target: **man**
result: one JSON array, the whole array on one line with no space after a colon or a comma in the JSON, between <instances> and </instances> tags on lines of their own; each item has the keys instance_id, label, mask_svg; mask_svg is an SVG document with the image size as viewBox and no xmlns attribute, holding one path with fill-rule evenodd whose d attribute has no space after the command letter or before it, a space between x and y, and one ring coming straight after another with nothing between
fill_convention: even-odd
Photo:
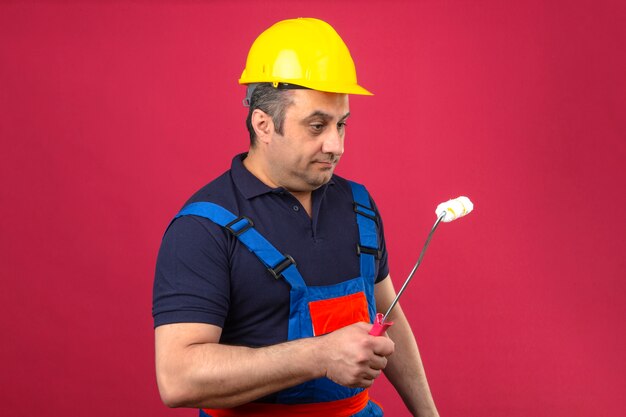
<instances>
[{"instance_id":1,"label":"man","mask_svg":"<svg viewBox=\"0 0 626 417\"><path fill-rule=\"evenodd\" d=\"M346 121L349 116L348 94L371 94L357 84L355 69L347 47L331 26L317 19L294 19L277 23L260 35L252 46L240 83L249 85L245 102L250 106L247 124L251 141L249 152L235 157L231 169L196 193L181 211L164 236L157 263L154 291L157 381L163 401L171 407L199 407L201 416L382 416L382 409L368 397L367 390L383 369L414 416L438 416L429 391L415 340L400 307L396 307L389 320L396 322L384 337L369 335L376 310L385 311L395 296L388 270L382 225L375 206L364 187L332 174L343 152Z\"/></svg>"}]
</instances>

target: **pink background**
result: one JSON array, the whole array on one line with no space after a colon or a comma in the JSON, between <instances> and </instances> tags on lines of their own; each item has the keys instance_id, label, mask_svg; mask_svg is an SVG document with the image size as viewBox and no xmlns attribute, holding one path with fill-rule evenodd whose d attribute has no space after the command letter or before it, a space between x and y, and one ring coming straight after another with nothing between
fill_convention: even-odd
<instances>
[{"instance_id":1,"label":"pink background","mask_svg":"<svg viewBox=\"0 0 626 417\"><path fill-rule=\"evenodd\" d=\"M242 89L237 83L249 47L256 35L277 20L300 16L318 16L334 25L351 49L362 85L377 94L373 97L352 97L346 152L338 173L368 184L385 220L392 272L398 287L414 264L439 202L461 195L469 196L477 207L471 216L440 228L403 304L420 344L432 389L442 416L626 416L626 220L626 124L626 1L495 1L363 2L250 2L7 2L0 5L0 254L2 264L0 370L2 416L192 416L197 411L168 409L160 403L154 377L151 290L156 255L164 227L190 194L229 167L231 156L247 148ZM392 417L408 415L386 380L378 380L373 392Z\"/></svg>"}]
</instances>

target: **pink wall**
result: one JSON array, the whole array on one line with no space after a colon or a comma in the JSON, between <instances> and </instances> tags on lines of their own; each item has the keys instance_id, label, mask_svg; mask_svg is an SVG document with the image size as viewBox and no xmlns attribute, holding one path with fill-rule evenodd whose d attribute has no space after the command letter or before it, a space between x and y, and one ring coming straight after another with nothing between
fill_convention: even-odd
<instances>
[{"instance_id":1,"label":"pink wall","mask_svg":"<svg viewBox=\"0 0 626 417\"><path fill-rule=\"evenodd\" d=\"M410 270L434 218L433 208L441 201L464 194L475 200L476 213L455 223L442 225L403 303L420 343L433 392L443 416L626 416L626 282L626 223L622 214L626 205L626 150L625 3L621 1L503 2L494 0L430 2L223 2L3 3L0 7L0 253L2 267L0 369L2 415L191 416L196 411L167 409L160 402L154 381L151 288L156 253L167 222L191 193L227 168L232 154L246 149L242 87L237 85L248 47L258 33L277 20L299 16L321 17L335 26L353 51L361 83L377 95L352 98L346 154L338 173L367 183L384 215L393 273L398 285ZM408 416L385 380L373 389L391 416Z\"/></svg>"}]
</instances>

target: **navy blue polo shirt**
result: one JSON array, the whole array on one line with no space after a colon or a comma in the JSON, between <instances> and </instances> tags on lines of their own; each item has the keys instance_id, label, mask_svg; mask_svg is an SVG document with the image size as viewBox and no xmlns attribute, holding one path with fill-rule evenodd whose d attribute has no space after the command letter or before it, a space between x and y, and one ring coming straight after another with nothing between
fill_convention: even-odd
<instances>
[{"instance_id":1,"label":"navy blue polo shirt","mask_svg":"<svg viewBox=\"0 0 626 417\"><path fill-rule=\"evenodd\" d=\"M172 222L163 238L157 261L153 295L153 314L155 326L174 323L192 322L213 324L223 328L220 343L258 347L287 341L289 306L289 287L284 279L275 279L258 258L226 230L207 219L190 215L181 217ZM307 285L312 286L334 284L360 276L359 256L356 251L358 233L350 185L346 180L336 175L326 184L312 193L312 216L310 218L297 199L283 188L270 188L253 175L242 165L246 154L240 154L233 159L231 169L195 193L187 203L209 201L220 205L237 215L244 215L253 220L255 228L282 253L292 255ZM382 257L376 264L376 282L382 281L388 274L387 255L381 221L379 221L379 246L382 250Z\"/></svg>"}]
</instances>

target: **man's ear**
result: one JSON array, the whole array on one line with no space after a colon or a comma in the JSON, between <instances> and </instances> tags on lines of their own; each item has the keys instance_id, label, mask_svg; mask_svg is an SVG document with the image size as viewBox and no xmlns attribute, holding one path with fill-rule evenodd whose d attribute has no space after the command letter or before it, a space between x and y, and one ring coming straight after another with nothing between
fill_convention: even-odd
<instances>
[{"instance_id":1,"label":"man's ear","mask_svg":"<svg viewBox=\"0 0 626 417\"><path fill-rule=\"evenodd\" d=\"M259 109L255 109L252 114L251 119L251 123L254 130L258 141L264 143L268 143L271 139L272 135L274 131L274 126L273 121L270 115Z\"/></svg>"}]
</instances>

